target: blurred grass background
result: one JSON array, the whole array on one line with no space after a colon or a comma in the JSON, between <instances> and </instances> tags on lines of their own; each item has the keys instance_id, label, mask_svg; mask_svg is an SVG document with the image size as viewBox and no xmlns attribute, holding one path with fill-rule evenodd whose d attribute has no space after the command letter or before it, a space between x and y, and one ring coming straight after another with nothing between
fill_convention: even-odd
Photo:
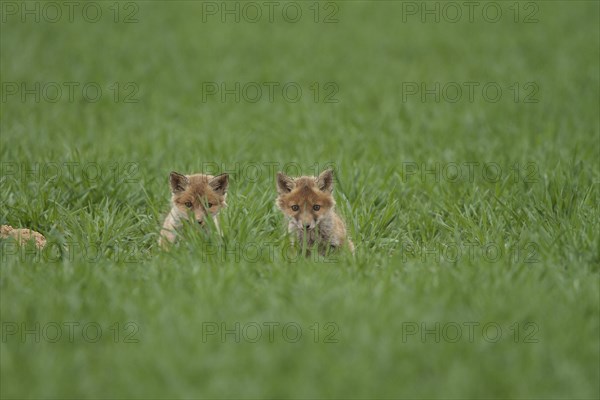
<instances>
[{"instance_id":1,"label":"blurred grass background","mask_svg":"<svg viewBox=\"0 0 600 400\"><path fill-rule=\"evenodd\" d=\"M103 13L96 24L84 19L78 7L71 23L62 2L63 18L56 23L23 19L3 2L0 40L2 95L0 115L2 173L0 223L44 232L53 246L40 258L3 240L0 285L2 327L0 389L3 398L166 398L170 397L403 398L598 398L599 364L599 114L599 5L594 1L495 2L504 14L498 23L487 22L478 8L471 23L466 14L456 23L408 14L406 6L435 7L436 2L295 2L304 14L297 23L287 22L279 11L255 24L206 14L207 6L223 7L225 3L183 1L93 2ZM248 244L284 246L284 220L274 206L275 184L267 166L298 162L306 173L332 162L337 176L335 196L358 250L355 259L344 253L331 260L289 260L280 253L235 259ZM233 172L227 209L221 214L222 240L188 229L180 246L168 255L155 248L159 226L169 206L168 171L199 172L210 165ZM202 96L207 84L295 83L304 90L298 102L287 102L276 88L273 103L264 94L257 103ZM304 330L297 344L277 334L272 341L264 334L256 343L218 335L203 338L209 323L236 325L295 322ZM25 329L54 322L98 323L104 336L95 344L78 335L70 342L65 331L57 344L20 333ZM458 102L406 94L407 85L436 84L478 82L473 102L464 95ZM64 91L59 102L13 92L14 86L32 88L36 84L78 82L72 102ZM463 328L460 341L421 334L421 322L428 328L455 322ZM474 254L463 252L457 260L429 255L429 251L477 243ZM457 180L420 172L454 163L464 166ZM24 171L58 164L61 178L53 181ZM491 81L503 89L499 102L486 101L480 88ZM87 83L99 84L103 92L97 102L86 101L80 89ZM480 329L489 322L503 328L497 344L484 338ZM483 177L483 162L501 167L498 182ZM256 181L239 172L235 165L262 167ZM124 343L126 322L135 322L137 343ZM491 260L481 250L486 243L500 247L504 254ZM337 343L324 343L326 323L335 323ZM100 166L98 179L85 179L81 166ZM336 86L335 103L324 103L327 82ZM467 340L468 322L478 323L473 341ZM470 181L464 163L480 163ZM524 102L536 83L535 103ZM317 102L310 86L317 82L321 91ZM319 323L320 340L314 341L313 323ZM64 163L79 163L70 177ZM334 10L336 23L321 22ZM537 23L523 23L533 10ZM80 250L92 244L98 256ZM35 10L35 1L17 4ZM420 331L406 336L415 323ZM123 23L128 15L138 22Z\"/></svg>"}]
</instances>

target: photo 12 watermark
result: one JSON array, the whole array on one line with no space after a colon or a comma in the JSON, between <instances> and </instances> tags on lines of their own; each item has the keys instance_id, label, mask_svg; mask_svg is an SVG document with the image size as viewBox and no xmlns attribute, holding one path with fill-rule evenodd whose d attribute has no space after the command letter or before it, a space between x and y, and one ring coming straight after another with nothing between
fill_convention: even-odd
<instances>
[{"instance_id":1,"label":"photo 12 watermark","mask_svg":"<svg viewBox=\"0 0 600 400\"><path fill-rule=\"evenodd\" d=\"M281 172L288 176L296 177L301 176L317 176L322 172L329 169L334 170L334 181L337 182L337 176L340 170L339 166L334 161L320 163L304 164L296 162L264 161L262 162L250 162L242 163L238 162L230 163L204 162L200 164L200 171L205 174L214 175L225 173L229 174L231 178L237 181L243 181L252 183L256 183L265 180L275 182L278 172Z\"/></svg>"},{"instance_id":2,"label":"photo 12 watermark","mask_svg":"<svg viewBox=\"0 0 600 400\"><path fill-rule=\"evenodd\" d=\"M245 322L206 321L201 324L201 337L202 343L290 343L307 342L327 344L336 344L340 342L340 328L336 322L315 322L309 325L303 325L297 322L289 321L282 322L276 321Z\"/></svg>"},{"instance_id":3,"label":"photo 12 watermark","mask_svg":"<svg viewBox=\"0 0 600 400\"><path fill-rule=\"evenodd\" d=\"M340 20L340 8L337 2L326 1L226 1L202 1L201 18L202 23L245 23L249 24L258 23L282 23L295 24L304 20L311 21L316 24L337 24Z\"/></svg>"},{"instance_id":4,"label":"photo 12 watermark","mask_svg":"<svg viewBox=\"0 0 600 400\"><path fill-rule=\"evenodd\" d=\"M101 243L74 241L68 240L64 241L46 240L43 245L36 246L25 241L22 243L11 237L0 239L0 262L6 263L11 260L16 260L21 263L58 263L78 261L91 264L109 261L114 263L135 264L146 262L151 258L148 247L131 242L120 244L102 245Z\"/></svg>"},{"instance_id":5,"label":"photo 12 watermark","mask_svg":"<svg viewBox=\"0 0 600 400\"><path fill-rule=\"evenodd\" d=\"M202 103L216 102L219 103L257 103L262 102L273 103L278 102L293 103L297 103L304 99L313 103L335 104L340 102L339 94L340 90L339 85L335 82L311 82L306 84L302 84L297 82L280 82L274 81L252 82L243 82L237 81L225 82L208 81L210 82L202 82L201 89L201 99Z\"/></svg>"},{"instance_id":6,"label":"photo 12 watermark","mask_svg":"<svg viewBox=\"0 0 600 400\"><path fill-rule=\"evenodd\" d=\"M528 264L540 263L540 244L533 242L528 242L510 246L506 246L493 242L487 242L483 243L475 242L442 242L424 245L416 245L412 243L403 242L400 246L400 252L403 262L407 262L410 259L417 259L424 263L439 263L443 262L454 263L467 260L471 262L483 261L489 263L495 263L509 261L515 264L521 263Z\"/></svg>"},{"instance_id":7,"label":"photo 12 watermark","mask_svg":"<svg viewBox=\"0 0 600 400\"><path fill-rule=\"evenodd\" d=\"M401 324L401 339L402 343L420 342L421 343L474 343L478 342L493 343L498 343L502 341L510 341L514 343L532 344L541 342L538 336L540 329L536 322L515 322L509 325L491 321L489 322L466 321L460 322L426 322L408 321Z\"/></svg>"},{"instance_id":8,"label":"photo 12 watermark","mask_svg":"<svg viewBox=\"0 0 600 400\"><path fill-rule=\"evenodd\" d=\"M1 83L1 103L15 102L28 103L78 103L82 102L91 103L96 103L104 99L116 103L140 103L140 90L139 85L135 82L111 82L103 84L96 82L77 82L79 81L51 82L24 82L9 81Z\"/></svg>"},{"instance_id":9,"label":"photo 12 watermark","mask_svg":"<svg viewBox=\"0 0 600 400\"><path fill-rule=\"evenodd\" d=\"M539 167L537 163L533 162L515 162L509 165L498 162L490 161L458 161L456 162L402 162L400 166L401 179L403 183L411 181L418 181L424 183L429 182L468 183L481 182L494 183L508 181L515 183L537 183L540 179Z\"/></svg>"},{"instance_id":10,"label":"photo 12 watermark","mask_svg":"<svg viewBox=\"0 0 600 400\"><path fill-rule=\"evenodd\" d=\"M2 343L90 343L107 342L131 344L140 342L138 334L140 330L139 325L135 322L128 321L124 322L115 322L108 324L102 324L98 322L90 321L56 321L42 322L38 321L32 322L3 321L1 324L1 337Z\"/></svg>"},{"instance_id":11,"label":"photo 12 watermark","mask_svg":"<svg viewBox=\"0 0 600 400\"><path fill-rule=\"evenodd\" d=\"M328 254L323 254L319 252L316 244L314 249L310 247L302 248L302 243L293 243L290 241L282 242L236 242L232 244L220 245L204 243L200 246L201 250L200 258L203 263L211 261L223 262L248 263L254 264L258 263L282 261L288 263L295 263L303 261L309 261L327 263L339 263L340 259L337 253L332 251Z\"/></svg>"},{"instance_id":12,"label":"photo 12 watermark","mask_svg":"<svg viewBox=\"0 0 600 400\"><path fill-rule=\"evenodd\" d=\"M428 82L406 81L401 84L401 97L403 103L412 102L414 101L424 103L473 103L477 102L492 103L499 103L502 99L512 102L522 104L536 104L540 102L540 87L538 83L534 81L526 82L515 82L509 83L469 81L459 82Z\"/></svg>"},{"instance_id":13,"label":"photo 12 watermark","mask_svg":"<svg viewBox=\"0 0 600 400\"><path fill-rule=\"evenodd\" d=\"M140 22L140 8L138 2L126 1L1 1L0 6L0 22L5 23L13 22L26 23L45 23L52 24L64 22L70 23L81 22L94 24L104 21L108 21L119 24L132 24Z\"/></svg>"},{"instance_id":14,"label":"photo 12 watermark","mask_svg":"<svg viewBox=\"0 0 600 400\"><path fill-rule=\"evenodd\" d=\"M418 1L401 1L401 23L415 23L430 24L447 23L451 24L464 23L480 23L495 24L504 21L510 21L514 23L534 24L539 22L540 8L537 2L530 1Z\"/></svg>"},{"instance_id":15,"label":"photo 12 watermark","mask_svg":"<svg viewBox=\"0 0 600 400\"><path fill-rule=\"evenodd\" d=\"M23 183L36 182L34 183L55 182L85 182L91 184L106 181L111 181L115 183L138 183L140 180L140 168L138 162L113 162L109 163L91 162L69 161L25 162L8 161L4 161L0 163L0 178L4 181L13 181Z\"/></svg>"}]
</instances>

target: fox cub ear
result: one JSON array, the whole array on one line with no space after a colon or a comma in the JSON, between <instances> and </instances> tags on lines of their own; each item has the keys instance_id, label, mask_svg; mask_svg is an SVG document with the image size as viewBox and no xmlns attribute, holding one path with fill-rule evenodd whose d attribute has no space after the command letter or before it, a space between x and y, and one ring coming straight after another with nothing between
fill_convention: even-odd
<instances>
[{"instance_id":1,"label":"fox cub ear","mask_svg":"<svg viewBox=\"0 0 600 400\"><path fill-rule=\"evenodd\" d=\"M277 172L277 185L278 193L281 194L289 193L295 187L293 179L287 176L281 172Z\"/></svg>"},{"instance_id":2,"label":"fox cub ear","mask_svg":"<svg viewBox=\"0 0 600 400\"><path fill-rule=\"evenodd\" d=\"M173 193L178 193L184 191L186 187L189 183L189 181L187 177L174 171L170 173L169 180L171 188Z\"/></svg>"},{"instance_id":3,"label":"fox cub ear","mask_svg":"<svg viewBox=\"0 0 600 400\"><path fill-rule=\"evenodd\" d=\"M221 195L223 195L227 193L228 183L228 174L224 173L226 174L222 174L210 179L208 183L214 191Z\"/></svg>"},{"instance_id":4,"label":"fox cub ear","mask_svg":"<svg viewBox=\"0 0 600 400\"><path fill-rule=\"evenodd\" d=\"M317 179L317 185L321 191L331 193L333 189L333 170L329 169L322 172Z\"/></svg>"}]
</instances>

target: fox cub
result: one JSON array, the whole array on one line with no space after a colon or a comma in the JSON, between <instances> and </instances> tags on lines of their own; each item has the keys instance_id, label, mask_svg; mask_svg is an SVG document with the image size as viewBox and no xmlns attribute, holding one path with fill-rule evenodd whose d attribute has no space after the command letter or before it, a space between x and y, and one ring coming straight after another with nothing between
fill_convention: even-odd
<instances>
[{"instance_id":1,"label":"fox cub","mask_svg":"<svg viewBox=\"0 0 600 400\"><path fill-rule=\"evenodd\" d=\"M277 175L277 182L278 196L276 202L278 207L288 219L288 231L293 234L300 243L305 243L309 247L317 244L320 253L324 254L331 250L347 245L349 250L354 254L354 246L352 242L347 236L345 224L335 211L335 201L332 195L333 187L333 170L326 170L317 177L302 176L295 178L291 178L280 172Z\"/></svg>"},{"instance_id":2,"label":"fox cub","mask_svg":"<svg viewBox=\"0 0 600 400\"><path fill-rule=\"evenodd\" d=\"M200 226L206 226L206 218L210 215L214 222L216 229L220 233L217 215L222 208L226 207L226 199L229 180L228 173L216 176L199 174L183 175L176 172L171 172L169 178L172 195L171 202L171 209L164 222L159 241L159 245L164 248L170 243L174 243L176 236L176 229L182 225L182 221L193 217Z\"/></svg>"}]
</instances>

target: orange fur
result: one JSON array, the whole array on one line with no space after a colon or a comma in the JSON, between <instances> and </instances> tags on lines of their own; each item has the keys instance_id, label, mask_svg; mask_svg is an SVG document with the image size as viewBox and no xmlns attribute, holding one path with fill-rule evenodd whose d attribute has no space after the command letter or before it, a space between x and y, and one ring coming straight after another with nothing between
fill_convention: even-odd
<instances>
[{"instance_id":1,"label":"orange fur","mask_svg":"<svg viewBox=\"0 0 600 400\"><path fill-rule=\"evenodd\" d=\"M308 247L312 247L316 243L320 253L324 254L333 249L346 245L354 253L354 246L352 242L347 236L345 224L335 210L335 201L332 195L333 187L333 170L326 170L317 177L302 176L297 178L291 178L280 172L277 176L277 186L279 195L276 201L278 207L288 219L288 231L293 234L302 244L305 240Z\"/></svg>"},{"instance_id":2,"label":"orange fur","mask_svg":"<svg viewBox=\"0 0 600 400\"><path fill-rule=\"evenodd\" d=\"M0 238L5 239L10 237L16 240L20 245L24 245L32 239L35 243L36 247L39 249L43 249L47 243L46 239L43 235L38 232L29 229L23 228L14 228L8 225L2 225L0 228Z\"/></svg>"},{"instance_id":3,"label":"orange fur","mask_svg":"<svg viewBox=\"0 0 600 400\"><path fill-rule=\"evenodd\" d=\"M171 204L171 210L165 219L158 244L165 248L168 243L174 243L176 236L176 231L181 225L183 220L194 218L199 225L206 226L206 219L209 215L213 220L218 231L220 232L217 215L222 208L226 207L226 202L228 183L228 175L224 174L217 176L199 174L187 175L183 175L176 172L171 172L169 179L172 193Z\"/></svg>"}]
</instances>

